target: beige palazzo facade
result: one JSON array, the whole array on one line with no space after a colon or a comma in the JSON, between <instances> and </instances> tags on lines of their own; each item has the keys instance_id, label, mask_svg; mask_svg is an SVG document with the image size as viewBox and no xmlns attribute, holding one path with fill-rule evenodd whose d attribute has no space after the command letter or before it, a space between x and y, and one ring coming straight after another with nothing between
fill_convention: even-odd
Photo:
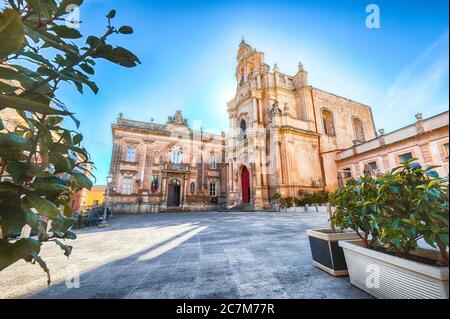
<instances>
[{"instance_id":1,"label":"beige palazzo facade","mask_svg":"<svg viewBox=\"0 0 450 319\"><path fill-rule=\"evenodd\" d=\"M169 116L167 123L162 124L124 119L120 113L116 123L112 125L113 147L110 173L113 177L109 192L109 204L116 211L132 213L154 212L176 210L197 210L214 209L220 206L225 201L226 187L223 183L223 154L225 147L225 135L208 134L201 131L192 130L180 110L173 116Z\"/></svg>"},{"instance_id":2,"label":"beige palazzo facade","mask_svg":"<svg viewBox=\"0 0 450 319\"><path fill-rule=\"evenodd\" d=\"M337 187L339 174L345 178L362 174L364 164L368 164L375 169L374 160L379 171L386 170L410 155L419 158L424 165L442 165L441 174L448 174L448 112L423 120L419 114L416 123L389 134L377 133L374 123L371 108L366 105L322 90L309 85L307 72L300 62L296 75L288 75L280 71L275 63L272 68L264 62L264 55L242 40L239 46L235 71L236 91L234 98L227 105L230 128L228 134L207 134L201 131L191 129L180 111L169 117L165 124L127 120L121 114L112 128L114 145L111 166L113 181L110 188L110 206L125 212L152 212L172 210L247 209L263 210L271 207L270 199L275 192L285 196L298 196L300 192L311 192L321 190L334 191Z\"/></svg>"}]
</instances>

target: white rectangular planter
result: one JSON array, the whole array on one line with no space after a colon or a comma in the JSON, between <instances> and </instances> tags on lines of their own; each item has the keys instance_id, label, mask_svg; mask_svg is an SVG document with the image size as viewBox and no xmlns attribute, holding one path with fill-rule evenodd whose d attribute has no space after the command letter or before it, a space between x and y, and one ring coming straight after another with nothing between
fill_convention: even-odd
<instances>
[{"instance_id":1,"label":"white rectangular planter","mask_svg":"<svg viewBox=\"0 0 450 319\"><path fill-rule=\"evenodd\" d=\"M303 207L294 207L296 206L292 207L283 209L286 210L284 211L289 213L296 212L305 212L305 208Z\"/></svg>"},{"instance_id":2,"label":"white rectangular planter","mask_svg":"<svg viewBox=\"0 0 450 319\"><path fill-rule=\"evenodd\" d=\"M363 247L363 243L360 239L356 241L339 241L339 245L343 248L351 283L359 288L376 297L382 299L449 299L449 267L437 267L390 255ZM416 254L423 256L437 255L436 251L424 249L417 249Z\"/></svg>"},{"instance_id":3,"label":"white rectangular planter","mask_svg":"<svg viewBox=\"0 0 450 319\"><path fill-rule=\"evenodd\" d=\"M316 206L309 205L305 205L305 210L308 212L317 212L318 210Z\"/></svg>"},{"instance_id":4,"label":"white rectangular planter","mask_svg":"<svg viewBox=\"0 0 450 319\"><path fill-rule=\"evenodd\" d=\"M317 206L317 211L319 212L326 213L327 211L327 206L322 205L318 205L320 206Z\"/></svg>"}]
</instances>

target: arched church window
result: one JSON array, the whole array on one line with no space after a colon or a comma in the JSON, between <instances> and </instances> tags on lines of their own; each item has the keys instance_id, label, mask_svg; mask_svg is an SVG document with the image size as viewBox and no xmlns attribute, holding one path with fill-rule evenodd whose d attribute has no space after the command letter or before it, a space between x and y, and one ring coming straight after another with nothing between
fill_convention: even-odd
<instances>
[{"instance_id":1,"label":"arched church window","mask_svg":"<svg viewBox=\"0 0 450 319\"><path fill-rule=\"evenodd\" d=\"M353 124L355 139L356 140L360 142L364 142L365 141L365 137L363 128L362 121L358 118L353 118Z\"/></svg>"},{"instance_id":2,"label":"arched church window","mask_svg":"<svg viewBox=\"0 0 450 319\"><path fill-rule=\"evenodd\" d=\"M240 123L240 127L239 138L240 141L245 140L247 138L246 131L247 127L246 122L243 118Z\"/></svg>"},{"instance_id":3,"label":"arched church window","mask_svg":"<svg viewBox=\"0 0 450 319\"><path fill-rule=\"evenodd\" d=\"M331 136L335 136L335 130L334 125L333 116L331 112L327 110L323 110L322 113L322 117L324 130L325 134Z\"/></svg>"},{"instance_id":4,"label":"arched church window","mask_svg":"<svg viewBox=\"0 0 450 319\"><path fill-rule=\"evenodd\" d=\"M190 187L190 191L193 196L195 192L195 182L191 182Z\"/></svg>"}]
</instances>

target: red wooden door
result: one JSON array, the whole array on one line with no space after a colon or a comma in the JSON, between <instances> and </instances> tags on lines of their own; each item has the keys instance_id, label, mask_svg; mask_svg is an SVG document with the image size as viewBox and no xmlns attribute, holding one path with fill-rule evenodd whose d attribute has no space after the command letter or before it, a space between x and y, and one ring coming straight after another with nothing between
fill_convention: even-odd
<instances>
[{"instance_id":1,"label":"red wooden door","mask_svg":"<svg viewBox=\"0 0 450 319\"><path fill-rule=\"evenodd\" d=\"M250 201L250 187L249 172L247 168L245 166L242 170L241 176L242 194L243 203L249 203Z\"/></svg>"}]
</instances>

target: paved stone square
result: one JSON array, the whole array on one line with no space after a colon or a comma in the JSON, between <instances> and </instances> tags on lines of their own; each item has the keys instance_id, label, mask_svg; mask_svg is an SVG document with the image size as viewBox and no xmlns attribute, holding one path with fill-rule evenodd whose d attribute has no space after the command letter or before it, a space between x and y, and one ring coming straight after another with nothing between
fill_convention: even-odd
<instances>
[{"instance_id":1,"label":"paved stone square","mask_svg":"<svg viewBox=\"0 0 450 319\"><path fill-rule=\"evenodd\" d=\"M74 247L72 256L68 260L54 243L45 243L42 249L42 255L51 271L52 285L47 287L45 274L39 267L21 261L0 272L0 298L7 298L370 298L370 296L350 284L348 277L336 278L312 266L310 249L305 229L327 226L327 214L318 213L226 212L192 212L188 213L165 213L146 215L117 215L113 217L109 228L101 229L93 227L78 230L78 239L72 242ZM67 288L65 279L79 272L79 288Z\"/></svg>"}]
</instances>

